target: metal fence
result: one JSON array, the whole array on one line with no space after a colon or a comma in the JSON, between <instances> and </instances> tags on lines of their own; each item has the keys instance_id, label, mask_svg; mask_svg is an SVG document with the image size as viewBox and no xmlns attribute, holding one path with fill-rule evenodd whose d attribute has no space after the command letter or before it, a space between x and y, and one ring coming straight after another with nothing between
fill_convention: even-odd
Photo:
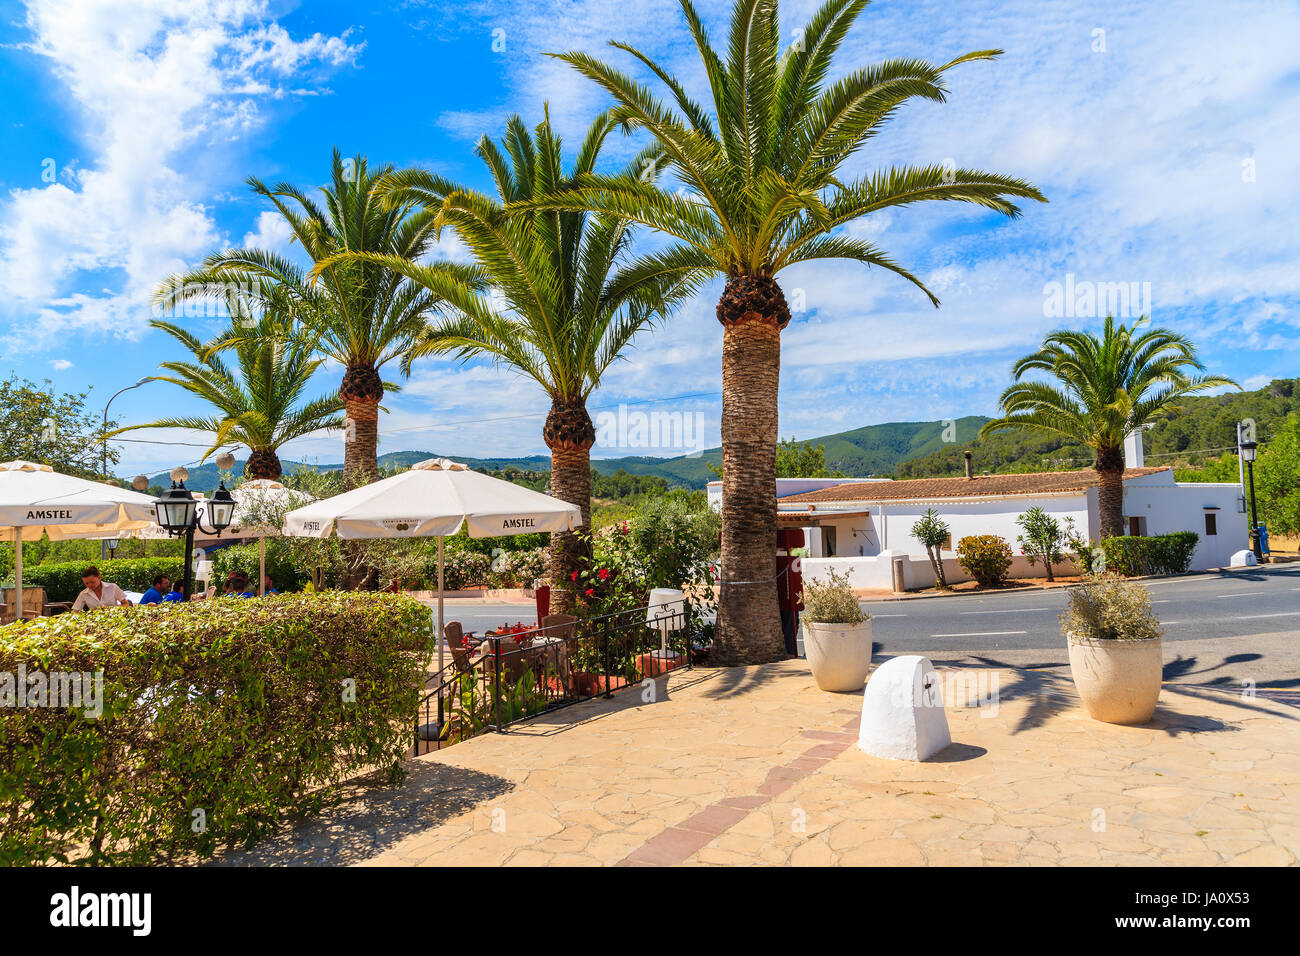
<instances>
[{"instance_id":1,"label":"metal fence","mask_svg":"<svg viewBox=\"0 0 1300 956\"><path fill-rule=\"evenodd\" d=\"M551 614L544 625L515 634L493 634L449 646L451 663L428 675L416 722L414 754L418 755L570 705L614 693L675 669L691 667L701 631L696 614L681 602L672 605L636 608L586 619Z\"/></svg>"}]
</instances>

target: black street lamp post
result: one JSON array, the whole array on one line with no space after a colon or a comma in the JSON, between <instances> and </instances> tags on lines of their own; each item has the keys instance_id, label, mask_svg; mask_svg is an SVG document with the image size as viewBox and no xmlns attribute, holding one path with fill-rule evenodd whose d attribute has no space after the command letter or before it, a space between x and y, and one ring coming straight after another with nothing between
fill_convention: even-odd
<instances>
[{"instance_id":1,"label":"black street lamp post","mask_svg":"<svg viewBox=\"0 0 1300 956\"><path fill-rule=\"evenodd\" d=\"M193 580L193 547L195 531L202 529L204 533L218 536L232 523L235 501L223 482L207 503L206 509L211 528L203 527L199 519L197 500L184 484L186 476L179 468L170 488L155 500L155 513L159 525L173 537L184 537L185 541L182 594L185 601L190 599Z\"/></svg>"},{"instance_id":2,"label":"black street lamp post","mask_svg":"<svg viewBox=\"0 0 1300 956\"><path fill-rule=\"evenodd\" d=\"M1260 539L1255 490L1253 476L1253 467L1257 452L1257 441L1247 441L1240 444L1241 456L1247 467L1250 508L1250 542L1257 561L1263 562L1262 546Z\"/></svg>"}]
</instances>

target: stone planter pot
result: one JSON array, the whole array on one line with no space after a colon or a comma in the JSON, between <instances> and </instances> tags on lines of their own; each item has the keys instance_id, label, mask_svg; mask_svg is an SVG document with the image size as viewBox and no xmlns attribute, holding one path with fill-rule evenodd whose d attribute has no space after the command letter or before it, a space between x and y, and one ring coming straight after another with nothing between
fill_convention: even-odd
<instances>
[{"instance_id":1,"label":"stone planter pot","mask_svg":"<svg viewBox=\"0 0 1300 956\"><path fill-rule=\"evenodd\" d=\"M1067 633L1071 671L1074 683L1087 712L1093 719L1114 724L1141 724L1150 721L1160 695L1163 661L1162 642L1159 637L1143 640L1110 640L1086 638Z\"/></svg>"},{"instance_id":2,"label":"stone planter pot","mask_svg":"<svg viewBox=\"0 0 1300 956\"><path fill-rule=\"evenodd\" d=\"M862 690L870 665L872 653L872 622L868 620L856 625L812 622L806 619L802 622L806 656L819 689L832 692L854 692Z\"/></svg>"}]
</instances>

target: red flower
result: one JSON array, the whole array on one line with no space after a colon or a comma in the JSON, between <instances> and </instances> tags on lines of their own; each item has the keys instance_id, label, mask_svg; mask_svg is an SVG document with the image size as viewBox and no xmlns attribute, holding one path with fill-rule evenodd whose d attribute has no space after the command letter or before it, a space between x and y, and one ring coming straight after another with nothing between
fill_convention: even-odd
<instances>
[{"instance_id":1,"label":"red flower","mask_svg":"<svg viewBox=\"0 0 1300 956\"><path fill-rule=\"evenodd\" d=\"M585 593L586 597L590 597L594 595L594 589L589 588Z\"/></svg>"},{"instance_id":2,"label":"red flower","mask_svg":"<svg viewBox=\"0 0 1300 956\"><path fill-rule=\"evenodd\" d=\"M629 526L627 521L624 521L622 525L622 533L629 533Z\"/></svg>"},{"instance_id":3,"label":"red flower","mask_svg":"<svg viewBox=\"0 0 1300 956\"><path fill-rule=\"evenodd\" d=\"M578 577L579 572L575 570L571 574L571 580L576 581Z\"/></svg>"},{"instance_id":4,"label":"red flower","mask_svg":"<svg viewBox=\"0 0 1300 956\"><path fill-rule=\"evenodd\" d=\"M600 580L607 580L610 574L609 569L601 568L598 572L598 576Z\"/></svg>"}]
</instances>

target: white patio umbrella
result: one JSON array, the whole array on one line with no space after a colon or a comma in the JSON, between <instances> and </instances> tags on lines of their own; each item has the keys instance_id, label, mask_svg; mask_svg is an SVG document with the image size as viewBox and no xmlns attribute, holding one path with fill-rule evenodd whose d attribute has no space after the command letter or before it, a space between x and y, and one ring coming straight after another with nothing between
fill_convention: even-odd
<instances>
[{"instance_id":1,"label":"white patio umbrella","mask_svg":"<svg viewBox=\"0 0 1300 956\"><path fill-rule=\"evenodd\" d=\"M154 498L101 482L64 475L43 464L16 460L0 464L0 537L15 541L15 607L18 618L22 617L22 545L24 540L39 540L43 533L54 539L104 537L111 533L143 529L154 522Z\"/></svg>"},{"instance_id":2,"label":"white patio umbrella","mask_svg":"<svg viewBox=\"0 0 1300 956\"><path fill-rule=\"evenodd\" d=\"M285 518L284 533L304 537L327 537L335 532L343 539L431 537L438 538L438 622L439 670L444 666L443 632L444 620L444 539L466 525L469 535L474 538L572 530L582 522L579 506L469 469L466 465L443 459L431 459L413 465L410 470L290 512Z\"/></svg>"},{"instance_id":3,"label":"white patio umbrella","mask_svg":"<svg viewBox=\"0 0 1300 956\"><path fill-rule=\"evenodd\" d=\"M312 496L289 488L277 481L266 479L254 479L243 482L231 492L236 504L231 525L222 531L221 535L209 534L202 529L210 525L207 515L208 499L196 494L199 525L195 532L195 542L201 544L236 538L257 537L259 544L259 566L258 595L265 594L266 537L280 534L279 526L264 524L264 516L283 512L287 508L303 506L315 500ZM127 536L151 540L171 538L166 530L155 525L131 533Z\"/></svg>"}]
</instances>

